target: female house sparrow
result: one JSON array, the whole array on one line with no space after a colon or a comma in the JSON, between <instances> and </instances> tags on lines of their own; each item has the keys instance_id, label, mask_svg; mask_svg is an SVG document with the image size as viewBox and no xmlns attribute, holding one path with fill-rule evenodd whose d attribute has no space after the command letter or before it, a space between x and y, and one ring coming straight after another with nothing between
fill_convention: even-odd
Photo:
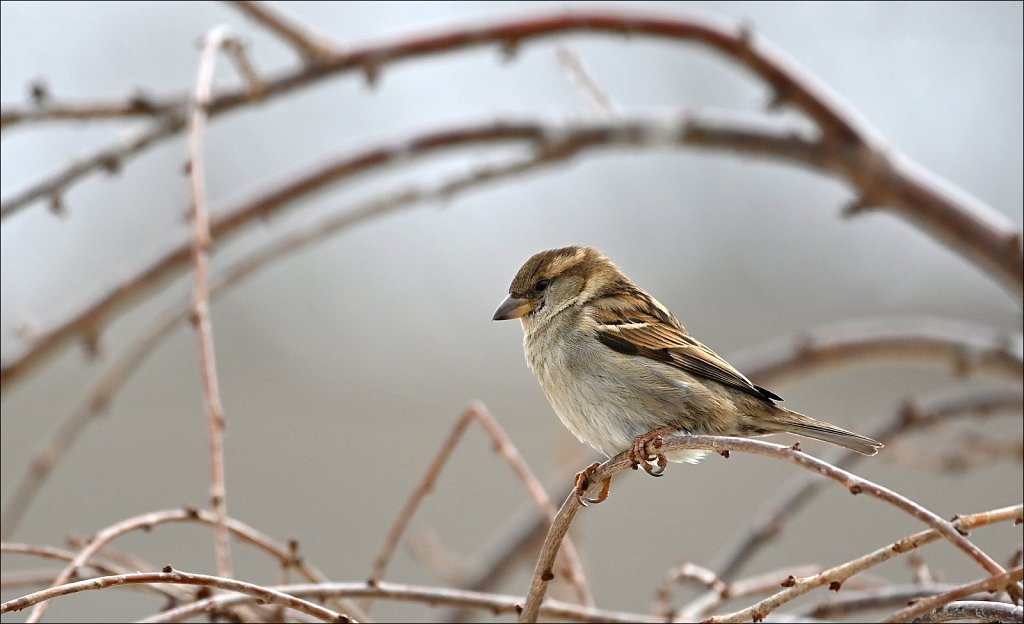
<instances>
[{"instance_id":1,"label":"female house sparrow","mask_svg":"<svg viewBox=\"0 0 1024 624\"><path fill-rule=\"evenodd\" d=\"M629 280L608 258L594 248L572 246L537 253L524 264L511 283L508 296L495 312L493 320L522 319L525 357L560 420L577 438L609 457L629 448L634 467L641 465L652 475L661 476L667 461L696 463L705 452L686 451L664 454L657 450L659 436L677 432L729 436L754 436L788 432L837 444L866 455L875 455L882 443L775 405L781 397L754 384L717 354L693 338L664 306ZM596 463L577 476L577 492L582 498ZM601 494L590 502L605 500L611 482L605 482Z\"/></svg>"}]
</instances>

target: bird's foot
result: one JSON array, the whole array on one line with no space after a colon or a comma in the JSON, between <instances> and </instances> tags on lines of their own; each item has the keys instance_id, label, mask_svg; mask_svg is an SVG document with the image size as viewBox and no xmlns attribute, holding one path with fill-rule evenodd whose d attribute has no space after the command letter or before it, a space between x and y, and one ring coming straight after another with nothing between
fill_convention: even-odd
<instances>
[{"instance_id":1,"label":"bird's foot","mask_svg":"<svg viewBox=\"0 0 1024 624\"><path fill-rule=\"evenodd\" d=\"M590 498L586 496L587 492L595 482L594 477L594 473L600 464L595 462L576 475L575 486L575 492L582 506L586 506L590 503L597 504L605 501L609 495L611 479L610 477L602 481L602 488L596 498Z\"/></svg>"},{"instance_id":2,"label":"bird's foot","mask_svg":"<svg viewBox=\"0 0 1024 624\"><path fill-rule=\"evenodd\" d=\"M663 445L663 435L674 432L678 429L674 427L661 427L635 438L629 450L629 456L634 470L642 465L645 471L652 476L659 477L663 475L667 465L667 459L664 453L660 450Z\"/></svg>"}]
</instances>

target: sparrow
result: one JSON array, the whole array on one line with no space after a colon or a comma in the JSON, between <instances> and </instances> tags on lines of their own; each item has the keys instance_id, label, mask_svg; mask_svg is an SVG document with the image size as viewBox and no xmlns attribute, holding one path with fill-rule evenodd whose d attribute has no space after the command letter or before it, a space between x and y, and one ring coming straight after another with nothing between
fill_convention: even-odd
<instances>
[{"instance_id":1,"label":"sparrow","mask_svg":"<svg viewBox=\"0 0 1024 624\"><path fill-rule=\"evenodd\" d=\"M691 450L661 453L661 436L678 433L699 435L756 436L787 432L836 444L865 455L875 455L882 443L777 405L781 397L769 390L756 385L716 353L691 336L668 309L625 276L603 253L591 247L573 246L539 252L526 261L512 280L508 296L493 314L493 320L521 319L525 357L559 419L577 439L609 457L628 449L635 470L641 464L648 473L660 477L669 461L696 463L706 452ZM576 491L582 503L606 500L611 480L605 480L598 498L583 498L592 484L591 476L598 463L577 474Z\"/></svg>"}]
</instances>

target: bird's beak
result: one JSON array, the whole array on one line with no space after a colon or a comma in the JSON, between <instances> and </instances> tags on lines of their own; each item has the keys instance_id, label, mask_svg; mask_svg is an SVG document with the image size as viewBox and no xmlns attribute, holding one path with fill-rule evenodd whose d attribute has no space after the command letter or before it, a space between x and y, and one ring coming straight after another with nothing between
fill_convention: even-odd
<instances>
[{"instance_id":1,"label":"bird's beak","mask_svg":"<svg viewBox=\"0 0 1024 624\"><path fill-rule=\"evenodd\" d=\"M522 317L533 311L536 307L534 303L529 300L515 297L510 295L503 301L494 314L491 320L508 320Z\"/></svg>"}]
</instances>

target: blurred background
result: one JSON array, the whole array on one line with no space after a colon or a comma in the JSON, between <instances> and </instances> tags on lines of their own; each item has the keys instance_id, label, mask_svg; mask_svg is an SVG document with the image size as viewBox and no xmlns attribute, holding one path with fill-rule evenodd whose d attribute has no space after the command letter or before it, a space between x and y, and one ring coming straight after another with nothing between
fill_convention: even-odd
<instances>
[{"instance_id":1,"label":"blurred background","mask_svg":"<svg viewBox=\"0 0 1024 624\"><path fill-rule=\"evenodd\" d=\"M575 472L590 461L560 425L524 362L518 324L490 322L517 268L535 251L570 244L595 245L678 316L693 334L731 361L759 345L825 323L880 315L941 316L982 324L1020 339L1021 303L935 240L883 211L845 220L839 215L852 193L836 180L783 164L727 154L663 148L595 151L560 166L365 223L281 259L217 300L211 311L226 421L228 513L282 541L295 536L308 559L337 581L364 581L391 522L462 410L475 398L488 405L534 470L563 498ZM576 53L623 112L723 109L760 113L769 96L764 86L731 62L696 46L645 39L574 35L527 43L508 61L492 46L387 66L373 89L359 74L344 75L210 121L206 152L208 195L214 213L341 155L434 128L520 116L567 120L597 116L555 56L559 46ZM599 6L712 14L748 24L841 96L896 148L1020 224L1022 201L1022 5L1018 3L881 3L635 2ZM179 135L130 161L117 176L94 175L65 194L66 218L37 205L3 221L1 327L4 362L21 354L27 332L50 328L189 237L185 135ZM12 539L54 545L142 512L208 502L208 442L194 331L183 324L147 361L51 475ZM42 78L54 99L125 99L134 92L175 95L193 89L199 38L216 24L228 24L247 39L258 71L271 74L298 62L290 49L223 3L51 3L5 2L0 5L3 104L28 103L29 83ZM736 456L670 468L662 480L635 473L618 477L609 502L581 514L575 528L600 607L646 611L664 571L683 559L707 564L796 469L778 462ZM189 294L190 274L104 330L99 361L72 347L3 393L1 485L5 504L34 451L85 395L91 381L173 302ZM479 429L471 429L411 526L411 534L433 533L453 553L471 560L529 500ZM840 369L773 388L795 409L861 432L909 398L945 396L987 383L953 377L947 368L900 363ZM839 563L920 528L893 508L832 486L749 566L751 573L793 563ZM288 3L274 5L344 44L534 12L588 6L569 2ZM216 249L213 271L285 232L408 183L435 184L478 164L503 161L517 151L485 146L432 158L330 189ZM884 452L857 469L945 516L1019 503L1023 476L1013 461L945 477L886 458ZM147 124L146 120L20 126L3 132L1 179L4 199L76 158ZM195 527L165 526L115 543L155 563L198 572L214 571L212 533ZM58 600L48 612L53 620L131 619L156 610L148 595L95 592ZM447 583L402 547L385 578L437 586ZM235 574L256 582L274 582L278 566L244 546L234 546ZM980 571L945 543L924 553L952 581L979 578ZM978 543L1000 558L1020 541L1020 529L1002 526L977 532ZM380 602L373 613L381 619L437 620L442 612L416 605ZM532 570L533 551L497 591L522 595ZM986 423L986 432L1020 437L1020 421ZM4 555L4 571L40 567L38 562ZM906 562L893 562L876 573L910 580ZM237 74L222 60L217 84L237 85Z\"/></svg>"}]
</instances>

